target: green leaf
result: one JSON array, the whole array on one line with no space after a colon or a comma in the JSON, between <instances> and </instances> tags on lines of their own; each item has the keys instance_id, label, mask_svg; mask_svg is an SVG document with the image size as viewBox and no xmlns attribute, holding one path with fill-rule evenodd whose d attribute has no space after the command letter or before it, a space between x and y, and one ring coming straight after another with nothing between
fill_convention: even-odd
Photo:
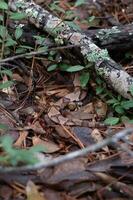
<instances>
[{"instance_id":1,"label":"green leaf","mask_svg":"<svg viewBox=\"0 0 133 200\"><path fill-rule=\"evenodd\" d=\"M41 36L32 36L36 39L36 43L42 45L43 45L43 44L45 41L47 39Z\"/></svg>"},{"instance_id":2,"label":"green leaf","mask_svg":"<svg viewBox=\"0 0 133 200\"><path fill-rule=\"evenodd\" d=\"M17 42L11 38L8 38L5 44L5 47L9 47L13 46L17 44Z\"/></svg>"},{"instance_id":3,"label":"green leaf","mask_svg":"<svg viewBox=\"0 0 133 200\"><path fill-rule=\"evenodd\" d=\"M85 2L85 0L77 0L75 4L76 7L79 6L83 5Z\"/></svg>"},{"instance_id":4,"label":"green leaf","mask_svg":"<svg viewBox=\"0 0 133 200\"><path fill-rule=\"evenodd\" d=\"M17 48L15 52L17 53L15 54L21 54L26 52L26 49L24 48Z\"/></svg>"},{"instance_id":5,"label":"green leaf","mask_svg":"<svg viewBox=\"0 0 133 200\"><path fill-rule=\"evenodd\" d=\"M84 72L80 75L80 79L81 87L84 87L82 88L86 87L87 84L90 78L90 76L89 72Z\"/></svg>"},{"instance_id":6,"label":"green leaf","mask_svg":"<svg viewBox=\"0 0 133 200\"><path fill-rule=\"evenodd\" d=\"M79 26L72 21L65 21L65 23L71 27L72 28L74 29L72 30L79 31L81 30Z\"/></svg>"},{"instance_id":7,"label":"green leaf","mask_svg":"<svg viewBox=\"0 0 133 200\"><path fill-rule=\"evenodd\" d=\"M92 16L88 18L88 21L91 22L95 19L95 16Z\"/></svg>"},{"instance_id":8,"label":"green leaf","mask_svg":"<svg viewBox=\"0 0 133 200\"><path fill-rule=\"evenodd\" d=\"M133 100L127 100L129 101L125 101L121 102L121 106L126 110L131 109L129 108L133 108Z\"/></svg>"},{"instance_id":9,"label":"green leaf","mask_svg":"<svg viewBox=\"0 0 133 200\"><path fill-rule=\"evenodd\" d=\"M59 67L61 71L66 71L70 66L70 65L63 63L59 64ZM51 58L51 60L52 60L52 59Z\"/></svg>"},{"instance_id":10,"label":"green leaf","mask_svg":"<svg viewBox=\"0 0 133 200\"><path fill-rule=\"evenodd\" d=\"M75 72L80 71L84 69L84 66L78 65L74 65L76 66L72 66L66 69L67 72Z\"/></svg>"},{"instance_id":11,"label":"green leaf","mask_svg":"<svg viewBox=\"0 0 133 200\"><path fill-rule=\"evenodd\" d=\"M5 74L9 76L10 77L12 77L12 71L10 70L4 69L6 70L1 70L0 72L1 74Z\"/></svg>"},{"instance_id":12,"label":"green leaf","mask_svg":"<svg viewBox=\"0 0 133 200\"><path fill-rule=\"evenodd\" d=\"M34 153L42 152L47 149L42 145L37 145L32 147L29 149L29 152L33 154Z\"/></svg>"},{"instance_id":13,"label":"green leaf","mask_svg":"<svg viewBox=\"0 0 133 200\"><path fill-rule=\"evenodd\" d=\"M58 65L56 64L52 64L54 65L50 65L47 69L48 72L52 71L56 69Z\"/></svg>"},{"instance_id":14,"label":"green leaf","mask_svg":"<svg viewBox=\"0 0 133 200\"><path fill-rule=\"evenodd\" d=\"M5 124L0 124L0 129L3 130L7 130L8 128L9 127Z\"/></svg>"},{"instance_id":15,"label":"green leaf","mask_svg":"<svg viewBox=\"0 0 133 200\"><path fill-rule=\"evenodd\" d=\"M1 137L0 139L2 148L7 152L8 152L12 151L12 147L13 141L11 137L6 135L6 136Z\"/></svg>"},{"instance_id":16,"label":"green leaf","mask_svg":"<svg viewBox=\"0 0 133 200\"><path fill-rule=\"evenodd\" d=\"M119 105L115 107L115 111L120 114L124 114L125 111L124 110L122 106Z\"/></svg>"},{"instance_id":17,"label":"green leaf","mask_svg":"<svg viewBox=\"0 0 133 200\"><path fill-rule=\"evenodd\" d=\"M10 18L10 19L17 20L21 20L26 18L26 14L24 13L20 13L16 12L18 13L11 13Z\"/></svg>"},{"instance_id":18,"label":"green leaf","mask_svg":"<svg viewBox=\"0 0 133 200\"><path fill-rule=\"evenodd\" d=\"M47 48L48 50L47 46L44 46L37 49L38 53L40 50L40 52L44 51L44 53L47 52Z\"/></svg>"},{"instance_id":19,"label":"green leaf","mask_svg":"<svg viewBox=\"0 0 133 200\"><path fill-rule=\"evenodd\" d=\"M0 34L1 38L5 38L5 36L6 36L8 32L5 26L0 25Z\"/></svg>"},{"instance_id":20,"label":"green leaf","mask_svg":"<svg viewBox=\"0 0 133 200\"><path fill-rule=\"evenodd\" d=\"M96 87L96 93L97 95L102 93L104 90L104 88L100 86L98 87Z\"/></svg>"},{"instance_id":21,"label":"green leaf","mask_svg":"<svg viewBox=\"0 0 133 200\"><path fill-rule=\"evenodd\" d=\"M33 50L33 47L28 46L24 45L21 45L18 47L30 50Z\"/></svg>"},{"instance_id":22,"label":"green leaf","mask_svg":"<svg viewBox=\"0 0 133 200\"><path fill-rule=\"evenodd\" d=\"M131 120L128 121L129 124L133 124L133 119Z\"/></svg>"},{"instance_id":23,"label":"green leaf","mask_svg":"<svg viewBox=\"0 0 133 200\"><path fill-rule=\"evenodd\" d=\"M65 10L60 7L61 6L56 5L56 2L55 2L51 4L50 7L51 10L55 10L60 12L65 13Z\"/></svg>"},{"instance_id":24,"label":"green leaf","mask_svg":"<svg viewBox=\"0 0 133 200\"><path fill-rule=\"evenodd\" d=\"M0 17L0 21L3 21L4 18L1 14Z\"/></svg>"},{"instance_id":25,"label":"green leaf","mask_svg":"<svg viewBox=\"0 0 133 200\"><path fill-rule=\"evenodd\" d=\"M0 9L7 10L8 10L8 4L6 2L2 1L0 1Z\"/></svg>"},{"instance_id":26,"label":"green leaf","mask_svg":"<svg viewBox=\"0 0 133 200\"><path fill-rule=\"evenodd\" d=\"M22 28L18 27L17 27L15 31L15 38L18 39L22 36L23 31Z\"/></svg>"},{"instance_id":27,"label":"green leaf","mask_svg":"<svg viewBox=\"0 0 133 200\"><path fill-rule=\"evenodd\" d=\"M103 122L107 125L115 125L119 122L119 118L115 117L110 117L108 118Z\"/></svg>"},{"instance_id":28,"label":"green leaf","mask_svg":"<svg viewBox=\"0 0 133 200\"><path fill-rule=\"evenodd\" d=\"M111 99L106 102L109 104L119 103L118 102L118 100L116 99Z\"/></svg>"},{"instance_id":29,"label":"green leaf","mask_svg":"<svg viewBox=\"0 0 133 200\"><path fill-rule=\"evenodd\" d=\"M11 49L10 49L6 47L5 49L4 47L4 55L7 56L11 53Z\"/></svg>"},{"instance_id":30,"label":"green leaf","mask_svg":"<svg viewBox=\"0 0 133 200\"><path fill-rule=\"evenodd\" d=\"M3 83L0 83L0 89L4 89L9 87L13 85L13 81L7 81Z\"/></svg>"},{"instance_id":31,"label":"green leaf","mask_svg":"<svg viewBox=\"0 0 133 200\"><path fill-rule=\"evenodd\" d=\"M133 85L131 85L129 89L129 92L130 90L132 97L133 95Z\"/></svg>"},{"instance_id":32,"label":"green leaf","mask_svg":"<svg viewBox=\"0 0 133 200\"><path fill-rule=\"evenodd\" d=\"M128 122L129 120L130 119L126 116L122 116L121 119L122 122Z\"/></svg>"}]
</instances>

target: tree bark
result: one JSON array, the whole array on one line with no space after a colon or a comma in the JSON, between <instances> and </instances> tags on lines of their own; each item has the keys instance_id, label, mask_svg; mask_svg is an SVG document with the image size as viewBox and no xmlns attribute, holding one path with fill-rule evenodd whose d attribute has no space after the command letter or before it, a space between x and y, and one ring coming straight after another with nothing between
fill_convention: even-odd
<instances>
[{"instance_id":1,"label":"tree bark","mask_svg":"<svg viewBox=\"0 0 133 200\"><path fill-rule=\"evenodd\" d=\"M120 65L119 65L109 57L107 50L101 49L96 45L94 44L89 36L88 37L84 34L78 31L76 31L63 22L62 20L57 17L56 17L46 10L37 5L31 0L10 0L9 2L10 8L17 11L24 12L26 13L28 18L36 27L40 28L48 33L56 39L54 40L60 44L66 44L66 43L74 45L80 45L80 49L81 53L88 62L94 63L96 72L103 77L106 82L112 86L115 91L116 91L124 97L129 99L133 98L130 93L130 88L132 84L133 86L133 79L129 74L124 71Z\"/></svg>"}]
</instances>

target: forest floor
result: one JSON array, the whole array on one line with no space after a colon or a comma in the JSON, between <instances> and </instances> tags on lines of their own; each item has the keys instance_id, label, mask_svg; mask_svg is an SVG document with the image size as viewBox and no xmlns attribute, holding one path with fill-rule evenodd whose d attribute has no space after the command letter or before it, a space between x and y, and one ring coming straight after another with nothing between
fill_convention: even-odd
<instances>
[{"instance_id":1,"label":"forest floor","mask_svg":"<svg viewBox=\"0 0 133 200\"><path fill-rule=\"evenodd\" d=\"M10 75L14 84L8 87L0 88L0 124L5 124L8 128L1 126L1 135L10 136L13 142L13 147L10 146L11 142L9 138L3 142L5 152L1 149L0 157L0 161L2 168L0 168L0 200L77 200L128 200L133 199L133 155L132 151L133 141L133 134L127 138L119 141L115 144L109 144L96 151L92 151L84 156L68 161L63 162L54 166L35 170L33 164L33 170L13 171L9 171L3 170L17 165L18 168L24 165L22 160L18 162L20 154L16 151L19 149L27 150L40 145L44 147L41 153L37 154L39 158L48 161L63 155L100 143L109 136L113 136L126 128L133 128L133 101L126 100L115 92L88 66L83 71L81 66L86 66L84 59L74 49L68 50L62 48L58 50L54 49L43 55L38 55L30 57L20 58L12 61L2 69L1 83L10 83ZM82 31L102 29L129 24L133 22L133 0L88 0L82 4L83 1L76 1L64 0L58 1L46 0L34 1L55 15L68 22L70 26L78 28ZM25 20L22 20L26 27L23 35L27 43L20 45L27 48L29 52L37 49L37 45L34 40L36 34L36 39L41 40L45 37L47 44L51 41L49 35L41 31L36 29ZM125 51L118 50L109 51L110 56L118 63L122 65L123 69L133 76L133 46ZM28 151L24 154L25 158L24 164L28 160L33 162ZM2 160L4 153L9 156L12 156L8 161ZM16 55L11 52L10 57Z\"/></svg>"}]
</instances>

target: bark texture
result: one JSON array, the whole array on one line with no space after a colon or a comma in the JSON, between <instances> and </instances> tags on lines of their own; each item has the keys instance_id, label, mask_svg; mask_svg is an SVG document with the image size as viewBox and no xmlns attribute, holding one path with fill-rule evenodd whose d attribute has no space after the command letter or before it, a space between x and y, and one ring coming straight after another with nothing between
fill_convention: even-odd
<instances>
[{"instance_id":1,"label":"bark texture","mask_svg":"<svg viewBox=\"0 0 133 200\"><path fill-rule=\"evenodd\" d=\"M133 49L133 23L131 24L130 24L122 26L115 26L111 28L106 29L89 29L82 32L82 33L87 35L87 37L91 37L92 41L98 46L101 48L107 49L110 53L111 52L115 53L116 51L125 52L125 51ZM38 35L43 33L33 25L29 24L20 24L22 25L21 28L23 29L23 33L19 40L21 42L31 46L35 46L35 40L34 36ZM48 47L55 46L55 42L50 38L47 38L47 43ZM9 32L11 32L11 34L16 26L16 24L9 24Z\"/></svg>"},{"instance_id":2,"label":"bark texture","mask_svg":"<svg viewBox=\"0 0 133 200\"><path fill-rule=\"evenodd\" d=\"M124 97L129 99L133 98L129 92L130 88L133 83L133 78L127 73L123 70L122 71L122 67L112 60L109 56L107 50L101 49L96 45L93 43L90 37L73 29L66 24L60 19L56 17L46 10L37 5L31 0L10 0L9 3L11 9L26 13L28 18L32 24L33 23L36 27L38 27L47 32L54 37L56 42L60 44L64 44L66 43L74 45L80 45L80 49L82 54L84 58L88 60L88 62L92 62L95 64L95 68L96 72L102 76L106 81L109 84L113 87L115 91L116 91Z\"/></svg>"},{"instance_id":3,"label":"bark texture","mask_svg":"<svg viewBox=\"0 0 133 200\"><path fill-rule=\"evenodd\" d=\"M92 38L93 42L102 48L106 48L110 51L115 51L119 50L121 51L125 51L129 49L133 48L133 23L131 24L130 24L122 26L114 26L111 28L105 29L101 29L89 30L85 31L85 33L87 36Z\"/></svg>"}]
</instances>

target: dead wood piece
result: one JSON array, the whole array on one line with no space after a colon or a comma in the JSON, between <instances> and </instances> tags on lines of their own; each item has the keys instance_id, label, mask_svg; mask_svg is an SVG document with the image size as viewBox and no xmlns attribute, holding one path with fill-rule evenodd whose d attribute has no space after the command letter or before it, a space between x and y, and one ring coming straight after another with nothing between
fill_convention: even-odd
<instances>
[{"instance_id":1,"label":"dead wood piece","mask_svg":"<svg viewBox=\"0 0 133 200\"><path fill-rule=\"evenodd\" d=\"M9 3L11 9L26 13L30 22L32 22L36 27L40 28L48 33L56 39L54 40L60 44L68 43L74 45L79 45L81 46L80 51L81 49L81 53L84 57L86 59L90 62L95 64L95 69L98 74L102 76L106 82L112 86L112 88L124 97L129 99L133 98L130 93L130 88L133 83L133 77L132 77L127 73L123 70L122 70L120 66L109 57L107 50L101 50L98 46L93 43L90 37L88 37L84 34L74 30L57 17L53 16L51 13L37 5L31 0L27 1L28 0L10 0Z\"/></svg>"},{"instance_id":2,"label":"dead wood piece","mask_svg":"<svg viewBox=\"0 0 133 200\"><path fill-rule=\"evenodd\" d=\"M116 51L125 52L125 51L133 49L133 23L131 24L120 26L113 26L112 28L98 29L90 29L86 30L83 32L81 33L84 33L88 36L86 37L91 37L92 41L101 48L104 48L112 52ZM34 36L42 34L41 30L37 29L34 25L28 24L21 24L21 28L23 29L23 33L21 37L19 39L20 42L24 44L29 45L34 47L35 45L35 40ZM51 38L46 38L43 43L43 45L45 45L49 47L51 47L55 46L55 43L53 39ZM11 23L13 24L9 25L9 32L11 32L11 34L16 26L16 24Z\"/></svg>"},{"instance_id":3,"label":"dead wood piece","mask_svg":"<svg viewBox=\"0 0 133 200\"><path fill-rule=\"evenodd\" d=\"M100 29L88 30L84 32L86 35L92 38L93 42L102 48L106 48L110 51L115 51L119 50L122 51L122 52L130 49L133 48L133 23L131 24L130 24L122 26L113 26L112 28L104 29Z\"/></svg>"}]
</instances>

